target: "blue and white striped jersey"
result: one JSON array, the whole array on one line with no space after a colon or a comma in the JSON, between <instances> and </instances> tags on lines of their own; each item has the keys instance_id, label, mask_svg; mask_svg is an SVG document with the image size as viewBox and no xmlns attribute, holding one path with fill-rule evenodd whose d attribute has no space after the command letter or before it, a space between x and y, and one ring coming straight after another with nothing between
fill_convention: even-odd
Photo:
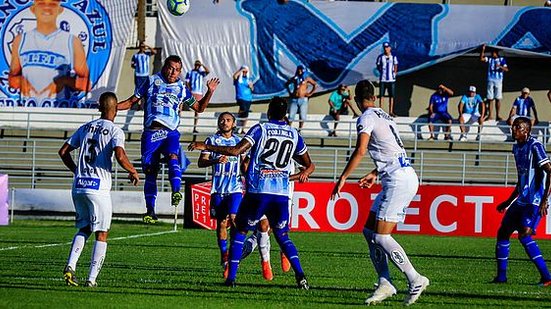
<instances>
[{"instance_id":1,"label":"blue and white striped jersey","mask_svg":"<svg viewBox=\"0 0 551 309\"><path fill-rule=\"evenodd\" d=\"M135 72L135 76L143 77L148 76L149 76L150 72L150 53L151 52L147 51L143 53L137 53L132 56L131 62L134 66Z\"/></svg>"},{"instance_id":2,"label":"blue and white striped jersey","mask_svg":"<svg viewBox=\"0 0 551 309\"><path fill-rule=\"evenodd\" d=\"M258 193L274 195L289 196L289 176L294 173L294 164L292 164L292 159L294 155L302 155L308 150L302 138L295 129L283 121L270 120L268 123L257 124L250 129L244 137L252 146L250 152L250 162L246 177L246 189L248 193Z\"/></svg>"},{"instance_id":3,"label":"blue and white striped jersey","mask_svg":"<svg viewBox=\"0 0 551 309\"><path fill-rule=\"evenodd\" d=\"M532 98L528 96L526 99L521 96L518 96L513 103L513 107L515 107L517 116L521 116L530 118L531 116L531 110L534 105L535 107L535 104Z\"/></svg>"},{"instance_id":4,"label":"blue and white striped jersey","mask_svg":"<svg viewBox=\"0 0 551 309\"><path fill-rule=\"evenodd\" d=\"M145 98L144 109L144 128L150 128L153 122L157 122L163 125L169 129L174 130L178 127L180 119L179 114L179 107L182 102L191 107L196 101L180 79L168 85L160 72L149 77L148 81L143 83L139 88L137 88L134 94L137 98Z\"/></svg>"},{"instance_id":5,"label":"blue and white striped jersey","mask_svg":"<svg viewBox=\"0 0 551 309\"><path fill-rule=\"evenodd\" d=\"M192 94L198 94L202 95L204 91L205 84L204 83L204 77L208 74L204 71L202 70L196 70L194 69L186 73L185 80L190 85L190 89Z\"/></svg>"},{"instance_id":6,"label":"blue and white striped jersey","mask_svg":"<svg viewBox=\"0 0 551 309\"><path fill-rule=\"evenodd\" d=\"M241 160L240 156L228 156L228 162L223 164L219 163L212 165L212 183L211 194L214 193L220 194L241 193L243 189L243 185L241 179L241 174L240 170ZM226 138L217 133L205 139L205 144L209 145L224 146L235 146L242 140L238 135L233 135L229 138ZM209 154L209 159L214 160L218 159L221 155L217 153L204 150L202 154Z\"/></svg>"},{"instance_id":7,"label":"blue and white striped jersey","mask_svg":"<svg viewBox=\"0 0 551 309\"><path fill-rule=\"evenodd\" d=\"M380 82L396 82L396 75L394 71L394 66L398 64L398 58L392 54L388 56L384 54L382 54L377 57L376 61L376 65L378 70L380 74Z\"/></svg>"},{"instance_id":8,"label":"blue and white striped jersey","mask_svg":"<svg viewBox=\"0 0 551 309\"><path fill-rule=\"evenodd\" d=\"M499 65L505 67L507 67L507 62L506 64L505 58L501 57L496 58L488 57L484 57L485 62L489 63L488 64L488 69L487 74L488 80L501 81L503 78L503 73L504 71L500 68L496 67Z\"/></svg>"},{"instance_id":9,"label":"blue and white striped jersey","mask_svg":"<svg viewBox=\"0 0 551 309\"><path fill-rule=\"evenodd\" d=\"M549 161L543 144L532 136L529 136L528 140L522 144L515 144L512 151L514 155L518 174L518 186L519 190L518 194L517 203L523 205L539 205L544 194L545 184L545 177L548 177L541 167Z\"/></svg>"}]
</instances>

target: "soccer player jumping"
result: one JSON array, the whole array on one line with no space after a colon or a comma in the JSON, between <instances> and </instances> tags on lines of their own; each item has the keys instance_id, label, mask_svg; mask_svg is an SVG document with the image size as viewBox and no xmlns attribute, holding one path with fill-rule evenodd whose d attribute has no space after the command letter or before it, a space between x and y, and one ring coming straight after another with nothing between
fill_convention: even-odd
<instances>
[{"instance_id":1,"label":"soccer player jumping","mask_svg":"<svg viewBox=\"0 0 551 309\"><path fill-rule=\"evenodd\" d=\"M270 100L267 114L269 122L254 125L236 146L216 146L198 142L190 143L188 150L206 150L226 155L235 156L245 153L250 147L250 161L246 176L246 192L235 219L236 229L231 231L229 274L225 282L226 286L235 286L237 272L247 232L255 228L261 217L265 214L273 229L273 233L280 247L289 259L294 270L298 287L307 290L309 286L299 260L297 249L289 237L289 212L288 208L289 180L293 176L291 162L293 158L306 168L298 173L299 181L307 181L310 174L312 163L304 141L295 128L289 126L285 120L287 109L287 102L279 97L275 97Z\"/></svg>"},{"instance_id":2,"label":"soccer player jumping","mask_svg":"<svg viewBox=\"0 0 551 309\"><path fill-rule=\"evenodd\" d=\"M145 175L144 193L147 211L143 218L145 223L156 223L158 219L155 213L155 207L158 190L156 181L160 166L161 154L167 160L168 164L170 182L172 191L171 204L177 208L182 198L181 189L180 146L179 142L180 136L178 129L180 122L179 112L183 110L184 104L195 111L202 113L208 105L213 94L220 82L218 78L210 79L207 83L208 92L197 102L181 79L182 62L179 56L171 55L165 59L161 72L150 76L146 82L142 83L131 97L117 105L117 110L128 110L135 104L139 104L144 110L144 128L141 139L142 168Z\"/></svg>"},{"instance_id":3,"label":"soccer player jumping","mask_svg":"<svg viewBox=\"0 0 551 309\"><path fill-rule=\"evenodd\" d=\"M497 211L502 212L506 211L497 234L496 252L497 274L492 283L507 283L507 268L510 244L510 237L514 231L518 231L518 238L531 260L535 265L541 275L540 286L551 286L551 276L536 241L531 238L541 218L547 214L550 183L551 165L543 144L531 136L531 120L524 117L518 117L512 123L512 136L516 143L513 147L513 152L516 164L518 176L517 185L509 198L497 206Z\"/></svg>"},{"instance_id":4,"label":"soccer player jumping","mask_svg":"<svg viewBox=\"0 0 551 309\"><path fill-rule=\"evenodd\" d=\"M410 165L395 123L390 115L375 106L374 85L367 80L361 80L355 87L355 100L362 114L357 121L357 140L355 149L333 190L331 198L334 199L340 196L341 190L349 176L360 163L367 150L377 168L360 179L360 186L370 188L374 183L379 174L383 188L373 204L363 231L369 247L370 257L379 277L378 287L370 297L364 302L369 305L378 303L396 294L396 289L391 282L388 266L388 257L407 276L409 291L404 301L404 305L410 305L414 303L429 284L429 279L419 274L409 260L404 250L391 234L398 222L404 222L406 209L417 192L419 183L416 173Z\"/></svg>"}]
</instances>

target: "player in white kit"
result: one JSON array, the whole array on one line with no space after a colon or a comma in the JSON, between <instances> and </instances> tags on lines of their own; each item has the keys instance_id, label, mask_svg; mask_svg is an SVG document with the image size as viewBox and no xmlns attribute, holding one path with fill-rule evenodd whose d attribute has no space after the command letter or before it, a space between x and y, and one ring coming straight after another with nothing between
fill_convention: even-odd
<instances>
[{"instance_id":1,"label":"player in white kit","mask_svg":"<svg viewBox=\"0 0 551 309\"><path fill-rule=\"evenodd\" d=\"M96 236L88 278L85 285L91 287L96 286L96 279L101 269L106 253L108 232L110 228L112 215L112 205L110 193L112 180L111 181L112 159L113 153L121 166L129 173L128 177L135 186L139 181L139 176L136 170L129 160L124 149L125 136L122 130L113 123L116 113L117 98L113 92L106 92L101 95L99 101L99 109L101 113L101 118L87 123L80 127L59 150L59 156L70 171L74 173L74 180L72 188L72 196L76 214L76 226L79 230L74 236L70 253L67 264L64 270L64 277L67 285L78 286L78 282L75 275L76 265L87 240L93 232ZM78 164L74 162L71 156L71 152L79 147Z\"/></svg>"},{"instance_id":2,"label":"player in white kit","mask_svg":"<svg viewBox=\"0 0 551 309\"><path fill-rule=\"evenodd\" d=\"M362 80L355 87L355 100L362 114L357 121L357 140L355 149L334 188L332 194L332 200L340 196L340 192L349 176L359 164L367 151L377 167L360 180L360 186L370 188L380 175L382 189L373 204L363 231L369 247L370 257L379 277L378 287L370 297L366 299L365 304L376 304L396 294L396 289L391 282L388 266L388 258L406 275L409 286L409 290L404 301L404 305L412 305L429 284L429 280L417 272L409 260L404 250L390 235L399 222L404 222L406 210L416 193L419 185L417 176L410 164L398 133L397 127L391 116L381 109L375 107L374 85L367 80Z\"/></svg>"}]
</instances>

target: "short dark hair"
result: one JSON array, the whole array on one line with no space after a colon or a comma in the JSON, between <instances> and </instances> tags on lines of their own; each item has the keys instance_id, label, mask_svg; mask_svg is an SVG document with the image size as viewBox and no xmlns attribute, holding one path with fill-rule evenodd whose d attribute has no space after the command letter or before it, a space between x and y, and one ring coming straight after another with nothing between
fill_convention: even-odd
<instances>
[{"instance_id":1,"label":"short dark hair","mask_svg":"<svg viewBox=\"0 0 551 309\"><path fill-rule=\"evenodd\" d=\"M108 107L115 107L116 109L116 105L118 101L117 96L112 92L105 92L100 95L98 103L100 112L101 111L106 111Z\"/></svg>"},{"instance_id":2,"label":"short dark hair","mask_svg":"<svg viewBox=\"0 0 551 309\"><path fill-rule=\"evenodd\" d=\"M225 115L230 115L235 123L236 119L235 117L231 112L225 111L226 112L222 112L218 117L218 121L220 121L221 118Z\"/></svg>"},{"instance_id":3,"label":"short dark hair","mask_svg":"<svg viewBox=\"0 0 551 309\"><path fill-rule=\"evenodd\" d=\"M530 119L526 117L521 116L514 118L513 124L516 123L523 123L528 125L529 131L531 131L532 127L532 123Z\"/></svg>"},{"instance_id":4,"label":"short dark hair","mask_svg":"<svg viewBox=\"0 0 551 309\"><path fill-rule=\"evenodd\" d=\"M278 96L274 96L270 101L268 109L268 115L269 119L282 120L285 118L287 111L287 101L283 98Z\"/></svg>"},{"instance_id":5,"label":"short dark hair","mask_svg":"<svg viewBox=\"0 0 551 309\"><path fill-rule=\"evenodd\" d=\"M355 95L357 99L357 101L362 101L365 99L370 99L374 97L375 89L374 85L368 80L361 80L356 84L355 89Z\"/></svg>"},{"instance_id":6,"label":"short dark hair","mask_svg":"<svg viewBox=\"0 0 551 309\"><path fill-rule=\"evenodd\" d=\"M181 58L177 55L169 55L165 60L163 65L165 66L170 62L174 62L182 64L182 62Z\"/></svg>"}]
</instances>

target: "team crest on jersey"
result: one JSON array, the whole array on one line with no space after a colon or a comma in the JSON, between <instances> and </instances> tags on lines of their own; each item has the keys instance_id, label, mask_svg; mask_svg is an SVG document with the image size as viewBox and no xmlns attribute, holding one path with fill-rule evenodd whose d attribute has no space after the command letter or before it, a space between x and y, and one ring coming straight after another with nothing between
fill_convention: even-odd
<instances>
[{"instance_id":1,"label":"team crest on jersey","mask_svg":"<svg viewBox=\"0 0 551 309\"><path fill-rule=\"evenodd\" d=\"M37 18L31 10L34 0L5 0L0 7L0 40L2 47L0 61L0 93L0 97L8 97L0 99L0 106L33 106L78 107L91 107L84 103L85 92L66 89L63 94L59 93L54 97L36 98L31 97L22 99L19 90L9 87L7 80L11 62L14 41L17 36L31 31L36 28ZM106 68L111 54L113 38L111 22L106 10L98 0L61 0L60 4L63 9L56 19L56 25L61 31L69 33L80 41L83 46L89 71L89 77L92 88L96 84ZM69 50L69 44L62 44L56 41L54 36L50 45L45 47L35 56L32 51L23 56L32 57L43 64L53 64L60 59L52 59L58 53L54 50L66 45ZM56 68L61 74L74 75L72 68ZM71 64L74 59L70 59Z\"/></svg>"},{"instance_id":2,"label":"team crest on jersey","mask_svg":"<svg viewBox=\"0 0 551 309\"><path fill-rule=\"evenodd\" d=\"M161 81L160 79L156 79L154 83L156 86L160 86L162 82Z\"/></svg>"}]
</instances>

